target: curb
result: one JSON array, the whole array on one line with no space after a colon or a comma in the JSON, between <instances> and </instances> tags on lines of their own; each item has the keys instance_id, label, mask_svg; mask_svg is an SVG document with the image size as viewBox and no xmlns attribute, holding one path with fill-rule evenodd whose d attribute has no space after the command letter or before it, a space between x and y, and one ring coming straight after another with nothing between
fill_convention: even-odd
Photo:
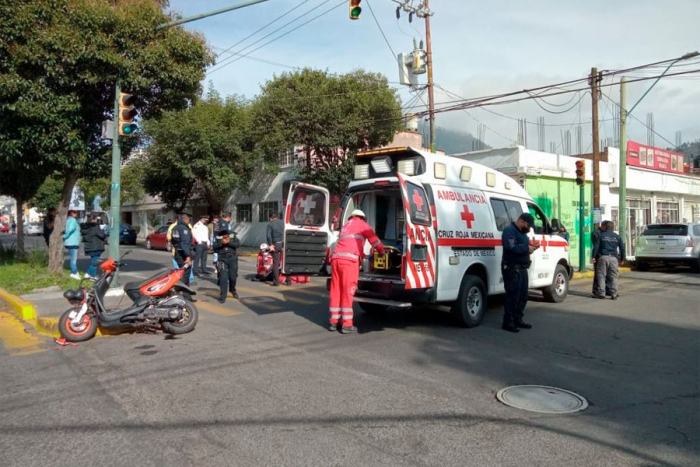
<instances>
[{"instance_id":1,"label":"curb","mask_svg":"<svg viewBox=\"0 0 700 467\"><path fill-rule=\"evenodd\" d=\"M36 332L42 335L53 338L57 338L61 337L58 328L58 322L59 318L47 317L37 317L34 305L30 302L18 296L11 294L5 290L0 288L0 299L4 300L11 306L15 313L21 320L34 328ZM103 335L99 327L95 337Z\"/></svg>"},{"instance_id":2,"label":"curb","mask_svg":"<svg viewBox=\"0 0 700 467\"><path fill-rule=\"evenodd\" d=\"M593 278L595 275L595 271L591 270L587 270L583 272L574 272L572 279L576 279ZM617 270L619 274L629 273L632 269L629 267L621 267Z\"/></svg>"}]
</instances>

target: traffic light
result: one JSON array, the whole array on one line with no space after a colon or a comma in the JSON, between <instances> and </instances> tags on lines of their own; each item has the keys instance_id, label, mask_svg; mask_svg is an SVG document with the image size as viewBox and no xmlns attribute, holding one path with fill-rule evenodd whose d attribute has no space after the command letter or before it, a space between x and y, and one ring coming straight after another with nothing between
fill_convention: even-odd
<instances>
[{"instance_id":1,"label":"traffic light","mask_svg":"<svg viewBox=\"0 0 700 467\"><path fill-rule=\"evenodd\" d=\"M576 176L576 184L582 188L585 184L586 179L585 168L585 161L579 160L575 162L576 168L576 172L575 170Z\"/></svg>"},{"instance_id":2,"label":"traffic light","mask_svg":"<svg viewBox=\"0 0 700 467\"><path fill-rule=\"evenodd\" d=\"M360 15L362 10L360 6L361 0L349 0L349 16L351 20L356 20L360 19Z\"/></svg>"},{"instance_id":3,"label":"traffic light","mask_svg":"<svg viewBox=\"0 0 700 467\"><path fill-rule=\"evenodd\" d=\"M120 92L119 99L119 108L118 121L119 125L118 130L119 135L126 136L132 136L136 131L138 127L134 122L137 112L134 106L135 99L134 96L126 93Z\"/></svg>"}]
</instances>

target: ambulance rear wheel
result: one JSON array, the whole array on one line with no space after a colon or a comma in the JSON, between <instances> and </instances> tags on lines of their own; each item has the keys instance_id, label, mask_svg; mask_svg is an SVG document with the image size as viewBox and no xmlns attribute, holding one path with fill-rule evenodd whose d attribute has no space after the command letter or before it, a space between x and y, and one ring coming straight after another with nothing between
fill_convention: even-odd
<instances>
[{"instance_id":1,"label":"ambulance rear wheel","mask_svg":"<svg viewBox=\"0 0 700 467\"><path fill-rule=\"evenodd\" d=\"M386 312L388 307L386 305L382 305L373 303L367 303L359 302L358 305L365 313L372 314L380 314Z\"/></svg>"},{"instance_id":2,"label":"ambulance rear wheel","mask_svg":"<svg viewBox=\"0 0 700 467\"><path fill-rule=\"evenodd\" d=\"M553 280L551 285L542 289L545 300L554 303L560 303L565 299L568 293L569 278L568 273L565 267L561 265L557 265L554 272Z\"/></svg>"},{"instance_id":3,"label":"ambulance rear wheel","mask_svg":"<svg viewBox=\"0 0 700 467\"><path fill-rule=\"evenodd\" d=\"M487 299L486 288L483 281L480 277L467 274L463 279L457 300L453 305L451 310L457 319L457 323L462 327L472 328L478 325L482 322L486 309Z\"/></svg>"}]
</instances>

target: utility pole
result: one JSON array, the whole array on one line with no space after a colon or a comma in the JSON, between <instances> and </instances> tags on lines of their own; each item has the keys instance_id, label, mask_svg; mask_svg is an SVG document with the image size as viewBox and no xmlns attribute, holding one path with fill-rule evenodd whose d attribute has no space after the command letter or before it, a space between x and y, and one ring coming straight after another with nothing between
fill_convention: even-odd
<instances>
[{"instance_id":1,"label":"utility pole","mask_svg":"<svg viewBox=\"0 0 700 467\"><path fill-rule=\"evenodd\" d=\"M619 194L618 207L618 227L619 233L625 244L627 249L629 243L626 236L627 232L626 185L627 149L626 120L627 120L626 101L626 77L622 76L620 82L620 136L619 159L619 171L618 190Z\"/></svg>"},{"instance_id":2,"label":"utility pole","mask_svg":"<svg viewBox=\"0 0 700 467\"><path fill-rule=\"evenodd\" d=\"M592 143L593 165L593 209L600 207L600 179L599 168L600 156L598 104L599 94L599 89L598 85L600 80L598 73L597 68L593 67L591 73L589 82L591 87L592 97Z\"/></svg>"},{"instance_id":3,"label":"utility pole","mask_svg":"<svg viewBox=\"0 0 700 467\"><path fill-rule=\"evenodd\" d=\"M423 5L426 11L425 18L426 44L426 50L427 60L426 58L427 72L428 104L429 108L430 141L430 148L431 152L435 152L435 143L436 135L435 120L434 97L433 70L431 33L430 26L430 19L431 13L430 11L429 0L425 0Z\"/></svg>"}]
</instances>

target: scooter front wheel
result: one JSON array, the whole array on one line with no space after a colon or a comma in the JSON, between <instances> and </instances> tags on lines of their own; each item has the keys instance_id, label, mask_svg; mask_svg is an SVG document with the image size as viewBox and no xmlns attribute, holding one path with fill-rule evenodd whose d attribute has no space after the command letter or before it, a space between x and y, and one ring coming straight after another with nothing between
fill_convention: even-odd
<instances>
[{"instance_id":1,"label":"scooter front wheel","mask_svg":"<svg viewBox=\"0 0 700 467\"><path fill-rule=\"evenodd\" d=\"M67 310L60 316L58 323L58 329L62 338L70 342L81 342L89 340L95 336L98 328L98 323L96 318L90 313L85 313L78 324L73 324L70 315L73 312L80 313L80 307L75 307Z\"/></svg>"}]
</instances>

